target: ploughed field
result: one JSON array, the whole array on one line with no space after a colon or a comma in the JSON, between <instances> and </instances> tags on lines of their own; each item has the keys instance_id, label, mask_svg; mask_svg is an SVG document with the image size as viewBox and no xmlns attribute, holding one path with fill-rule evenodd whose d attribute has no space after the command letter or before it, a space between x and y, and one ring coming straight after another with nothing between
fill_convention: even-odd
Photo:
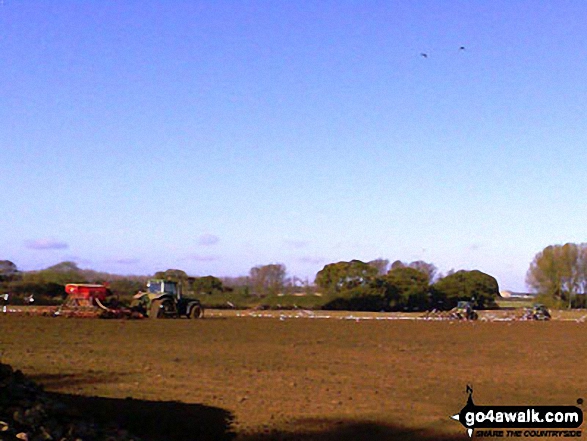
<instances>
[{"instance_id":1,"label":"ploughed field","mask_svg":"<svg viewBox=\"0 0 587 441\"><path fill-rule=\"evenodd\" d=\"M587 323L570 321L532 322L461 322L447 321L298 319L258 318L215 315L201 320L107 320L8 315L0 315L0 359L44 385L46 390L95 418L116 418L144 439L161 440L238 438L244 440L297 439L307 440L366 439L467 439L463 426L448 417L459 412L466 402L466 384L472 384L476 405L575 405L577 398L587 398Z\"/></svg>"}]
</instances>

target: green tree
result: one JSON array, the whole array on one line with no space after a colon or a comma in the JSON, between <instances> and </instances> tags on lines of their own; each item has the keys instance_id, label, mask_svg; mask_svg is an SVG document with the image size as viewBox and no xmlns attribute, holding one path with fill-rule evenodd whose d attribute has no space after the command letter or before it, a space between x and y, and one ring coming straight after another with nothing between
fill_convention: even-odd
<instances>
[{"instance_id":1,"label":"green tree","mask_svg":"<svg viewBox=\"0 0 587 441\"><path fill-rule=\"evenodd\" d=\"M377 269L378 273L378 275L384 275L386 274L388 270L389 264L390 263L388 259L378 258L367 263L371 266L372 266Z\"/></svg>"},{"instance_id":2,"label":"green tree","mask_svg":"<svg viewBox=\"0 0 587 441\"><path fill-rule=\"evenodd\" d=\"M108 282L109 289L115 294L119 296L124 299L129 299L138 292L145 289L145 281L135 279L125 278L117 278L113 280Z\"/></svg>"},{"instance_id":3,"label":"green tree","mask_svg":"<svg viewBox=\"0 0 587 441\"><path fill-rule=\"evenodd\" d=\"M577 294L586 292L587 284L587 244L578 244L569 243L562 245L549 245L536 255L531 263L526 276L526 283L535 292L545 297L565 304L570 308L576 299Z\"/></svg>"},{"instance_id":4,"label":"green tree","mask_svg":"<svg viewBox=\"0 0 587 441\"><path fill-rule=\"evenodd\" d=\"M64 261L47 268L43 271L50 271L58 273L69 273L74 272L74 273L82 271L80 269L75 262L69 261Z\"/></svg>"},{"instance_id":5,"label":"green tree","mask_svg":"<svg viewBox=\"0 0 587 441\"><path fill-rule=\"evenodd\" d=\"M412 268L427 274L429 283L432 283L437 273L437 269L435 265L421 260L415 261L408 263L397 260L391 264L391 270L401 268Z\"/></svg>"},{"instance_id":6,"label":"green tree","mask_svg":"<svg viewBox=\"0 0 587 441\"><path fill-rule=\"evenodd\" d=\"M587 294L587 244L583 243L579 245L578 262L578 269L580 284L579 293L583 294L584 298Z\"/></svg>"},{"instance_id":7,"label":"green tree","mask_svg":"<svg viewBox=\"0 0 587 441\"><path fill-rule=\"evenodd\" d=\"M353 260L349 262L343 261L336 263L327 264L323 269L318 272L315 279L315 283L320 289L329 294L334 294L344 292L359 287L368 285L371 281L375 279L378 273L378 268L358 260Z\"/></svg>"},{"instance_id":8,"label":"green tree","mask_svg":"<svg viewBox=\"0 0 587 441\"><path fill-rule=\"evenodd\" d=\"M392 310L422 310L427 309L429 301L429 276L426 272L411 267L401 266L396 266L396 268L391 269L383 279L387 282L386 293Z\"/></svg>"},{"instance_id":9,"label":"green tree","mask_svg":"<svg viewBox=\"0 0 587 441\"><path fill-rule=\"evenodd\" d=\"M39 282L13 281L10 286L10 292L21 299L28 295L33 295L35 298L35 304L47 304L47 302L56 304L61 302L66 295L64 285L51 282Z\"/></svg>"},{"instance_id":10,"label":"green tree","mask_svg":"<svg viewBox=\"0 0 587 441\"><path fill-rule=\"evenodd\" d=\"M210 276L198 277L190 278L191 290L197 295L202 294L211 295L224 292L224 287L222 282L219 278L209 275Z\"/></svg>"},{"instance_id":11,"label":"green tree","mask_svg":"<svg viewBox=\"0 0 587 441\"><path fill-rule=\"evenodd\" d=\"M402 268L403 267L407 266L405 263L399 260L395 260L391 265L390 269Z\"/></svg>"},{"instance_id":12,"label":"green tree","mask_svg":"<svg viewBox=\"0 0 587 441\"><path fill-rule=\"evenodd\" d=\"M16 265L12 262L8 260L0 260L0 282L9 281L14 279L17 275L19 273Z\"/></svg>"},{"instance_id":13,"label":"green tree","mask_svg":"<svg viewBox=\"0 0 587 441\"><path fill-rule=\"evenodd\" d=\"M433 283L436 276L437 270L436 266L434 264L430 263L421 260L413 261L407 266L422 272L426 274L428 279L428 283Z\"/></svg>"},{"instance_id":14,"label":"green tree","mask_svg":"<svg viewBox=\"0 0 587 441\"><path fill-rule=\"evenodd\" d=\"M499 288L496 278L477 270L469 271L461 270L444 277L433 284L432 289L432 303L434 307L441 309L449 309L455 306L459 300L469 301L473 301L477 307L482 308L493 306L496 298L499 294Z\"/></svg>"},{"instance_id":15,"label":"green tree","mask_svg":"<svg viewBox=\"0 0 587 441\"><path fill-rule=\"evenodd\" d=\"M323 305L321 309L332 310L367 311L390 311L389 302L386 296L386 292L387 287L381 278L377 278L364 285L351 288L333 295L330 300Z\"/></svg>"},{"instance_id":16,"label":"green tree","mask_svg":"<svg viewBox=\"0 0 587 441\"><path fill-rule=\"evenodd\" d=\"M39 271L34 271L23 273L22 278L23 282L34 283L50 283L64 286L69 283L86 283L87 281L82 271L74 262L69 261L65 261Z\"/></svg>"},{"instance_id":17,"label":"green tree","mask_svg":"<svg viewBox=\"0 0 587 441\"><path fill-rule=\"evenodd\" d=\"M286 277L286 267L282 264L279 263L275 264L262 265L251 268L250 273L250 284L253 291L257 296L275 295L283 291Z\"/></svg>"},{"instance_id":18,"label":"green tree","mask_svg":"<svg viewBox=\"0 0 587 441\"><path fill-rule=\"evenodd\" d=\"M185 271L177 269L168 269L164 271L159 271L154 274L154 278L168 280L172 281L181 282L187 281L188 277Z\"/></svg>"}]
</instances>

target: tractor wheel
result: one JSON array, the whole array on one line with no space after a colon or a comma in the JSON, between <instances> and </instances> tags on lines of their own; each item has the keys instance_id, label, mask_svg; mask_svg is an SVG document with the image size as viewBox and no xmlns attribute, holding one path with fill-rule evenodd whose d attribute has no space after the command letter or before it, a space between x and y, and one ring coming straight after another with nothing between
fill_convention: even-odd
<instances>
[{"instance_id":1,"label":"tractor wheel","mask_svg":"<svg viewBox=\"0 0 587 441\"><path fill-rule=\"evenodd\" d=\"M162 318L177 317L177 311L175 305L172 300L168 299L164 299L162 300L154 300L151 304L150 312L149 316L152 318Z\"/></svg>"},{"instance_id":2,"label":"tractor wheel","mask_svg":"<svg viewBox=\"0 0 587 441\"><path fill-rule=\"evenodd\" d=\"M167 318L172 317L178 317L178 314L177 309L175 304L172 300L168 299L164 299L166 300L163 300L162 305L160 309L161 312L163 317Z\"/></svg>"},{"instance_id":3,"label":"tractor wheel","mask_svg":"<svg viewBox=\"0 0 587 441\"><path fill-rule=\"evenodd\" d=\"M204 311L201 305L194 305L190 311L189 316L190 319L195 319L202 318L204 314Z\"/></svg>"}]
</instances>

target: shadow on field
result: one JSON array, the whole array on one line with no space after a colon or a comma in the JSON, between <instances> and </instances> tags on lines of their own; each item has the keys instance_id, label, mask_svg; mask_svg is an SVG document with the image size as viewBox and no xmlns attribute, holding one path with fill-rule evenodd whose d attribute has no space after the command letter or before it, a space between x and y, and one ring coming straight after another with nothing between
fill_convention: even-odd
<instances>
[{"instance_id":1,"label":"shadow on field","mask_svg":"<svg viewBox=\"0 0 587 441\"><path fill-rule=\"evenodd\" d=\"M233 416L229 411L219 408L197 404L188 404L177 402L165 402L138 400L129 398L125 399L118 399L99 397L93 397L56 393L47 393L54 399L68 406L81 416L106 425L113 423L146 441L184 441L188 440L217 441L232 440L235 436L232 427Z\"/></svg>"},{"instance_id":2,"label":"shadow on field","mask_svg":"<svg viewBox=\"0 0 587 441\"><path fill-rule=\"evenodd\" d=\"M466 434L458 435L446 434L435 432L429 429L413 429L381 423L346 420L310 419L297 421L295 431L289 431L269 430L263 433L254 433L237 436L237 441L337 441L342 440L365 441L386 441L391 440L414 441L462 441L468 438Z\"/></svg>"},{"instance_id":3,"label":"shadow on field","mask_svg":"<svg viewBox=\"0 0 587 441\"><path fill-rule=\"evenodd\" d=\"M118 380L127 375L128 374L119 374L103 372L89 372L82 375L77 373L73 374L35 374L28 376L31 380L39 384L42 384L44 388L56 390L65 387L83 386L107 383Z\"/></svg>"}]
</instances>

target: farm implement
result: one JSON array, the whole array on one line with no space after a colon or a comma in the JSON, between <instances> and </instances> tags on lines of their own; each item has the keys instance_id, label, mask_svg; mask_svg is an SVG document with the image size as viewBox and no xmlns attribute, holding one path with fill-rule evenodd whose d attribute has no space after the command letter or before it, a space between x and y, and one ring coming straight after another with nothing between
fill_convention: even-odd
<instances>
[{"instance_id":1,"label":"farm implement","mask_svg":"<svg viewBox=\"0 0 587 441\"><path fill-rule=\"evenodd\" d=\"M57 308L53 314L54 316L75 317L87 317L92 318L96 317L107 318L119 318L130 317L133 313L130 309L121 307L116 300L112 298L112 294L106 285L98 284L66 284L65 289L67 296L63 304Z\"/></svg>"}]
</instances>

